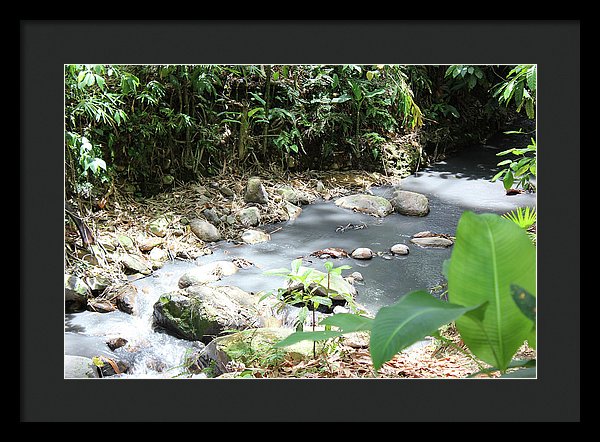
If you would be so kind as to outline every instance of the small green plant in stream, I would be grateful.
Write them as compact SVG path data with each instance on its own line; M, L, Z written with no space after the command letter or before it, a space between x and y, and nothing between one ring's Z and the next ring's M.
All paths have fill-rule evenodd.
M535 138L531 138L531 142L526 148L512 148L498 153L497 156L512 155L516 158L510 158L502 161L497 164L499 166L507 166L495 175L490 181L494 182L499 179L502 179L505 190L511 189L516 180L518 186L526 190L534 190L536 186L530 181L537 176L536 160L537 152L537 146Z
M537 213L535 208L529 207L519 207L512 211L506 213L501 216L512 221L516 224L523 229L527 231L533 243L535 244L537 237L535 227L537 220Z
M439 336L438 329L454 321L461 338L470 352L482 361L492 366L486 373L499 371L502 375L529 377L535 376L535 360L523 361L512 360L515 353L526 340L533 349L536 345L535 309L536 265L535 247L522 229L513 222L494 214L475 214L471 212L464 212L458 224L455 244L451 258L444 268L448 281L448 302L442 301L421 290L410 292L391 305L380 309L374 318L352 314L337 314L323 320L320 324L334 326L336 330L317 332L294 333L276 345L283 346L290 345L301 340L321 340L357 331L370 331L370 354L376 371L400 351L428 335ZM515 368L521 368L514 374L506 371Z

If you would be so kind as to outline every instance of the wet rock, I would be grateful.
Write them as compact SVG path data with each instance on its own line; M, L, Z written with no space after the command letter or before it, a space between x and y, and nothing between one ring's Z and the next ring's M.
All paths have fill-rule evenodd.
M271 236L267 233L260 230L254 229L248 229L242 233L241 238L244 243L251 244L255 244L271 240Z
M283 186L275 190L282 196L284 200L292 204L297 206L301 205L310 204L313 199L306 193L295 189L290 186Z
M216 261L214 262L205 264L191 270L183 274L179 280L178 283L179 288L185 288L197 284L206 284L210 282L214 282L219 280L224 276L229 276L237 272L240 268L232 262L228 261Z
M120 287L115 295L117 307L120 311L130 314L136 314L137 310L137 299L138 291L136 286L130 283L127 283Z
M259 303L259 297L248 293L234 286L221 286L193 285L184 290L164 294L154 305L153 318L153 325L178 338L189 340L199 340L206 343L225 330L241 330L262 326L263 317L270 317L270 308L266 302Z
M396 244L392 246L390 250L391 250L392 254L397 255L405 255L409 254L409 247L404 244Z
M311 253L310 256L315 256L321 259L325 259L334 258L332 259L346 258L349 256L348 252L343 249L335 247L331 247L323 249Z
M64 277L65 299L65 311L69 313L85 311L87 305L87 300L92 296L92 292L86 283L79 277L73 275L65 274Z
M256 203L265 204L269 201L268 195L259 177L253 177L248 180L244 195L244 201L248 203Z
M92 378L100 378L98 371L91 358L80 356L64 355L64 378L67 379Z
M396 212L404 215L413 216L426 216L429 212L429 203L428 198L424 195L419 193L395 189L390 202Z
M238 218L240 222L243 226L248 227L257 226L260 222L260 210L256 207L249 207L244 209L243 209L238 212Z
M122 374L127 372L129 367L124 361L119 360L117 361L111 358L103 356L99 356L92 359L93 362L97 369L100 373L102 377L108 377L117 375Z
M286 202L285 207L289 220L294 220L301 214L302 210L302 208L288 202Z
M339 198L335 202L335 204L341 207L363 213L379 217L384 217L394 211L390 201L382 197L364 194L355 194Z
M135 255L129 254L123 254L119 257L120 263L124 266L126 273L140 273L146 275L153 273L151 268L144 258Z
M121 337L117 337L109 340L106 343L109 348L114 351L118 348L125 346L128 342L127 340Z
M352 258L357 259L371 259L373 256L373 252L371 249L362 247L354 250L351 254Z
M101 293L111 284L111 280L109 278L101 276L95 276L93 277L88 277L84 278L84 282L87 284L91 291L93 296L96 296Z
M313 342L307 341L301 341L290 346L274 349L274 345L291 334L294 330L290 328L277 328L258 328L246 330L217 338L208 344L204 350L200 353L201 365L213 368L213 376L219 376L229 372L233 362L248 364L252 362L251 358L258 354L266 356L278 354L282 359L291 360L297 362L313 358ZM320 353L323 349L323 342L317 342L316 351Z
M164 239L160 237L142 237L137 238L138 247L140 251L145 252L151 251L155 247L161 245L164 241Z
M207 221L199 218L194 219L190 220L189 224L191 230L200 240L209 242L218 241L222 238L219 231L214 225Z
M417 237L410 240L411 242L418 245L422 247L449 247L453 245L453 241L447 238L434 236L432 237Z
M156 236L161 237L166 236L168 225L169 227L169 221L165 216L157 218L149 223L147 228L150 233Z
M108 313L112 312L116 310L116 308L111 302L107 300L89 299L87 306L87 310L99 313Z
M355 271L348 276L352 277L355 281L364 281L364 279L363 275L359 272Z

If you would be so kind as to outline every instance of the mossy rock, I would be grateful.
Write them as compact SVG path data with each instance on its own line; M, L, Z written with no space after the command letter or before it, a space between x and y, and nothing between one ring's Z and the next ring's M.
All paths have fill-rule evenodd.
M277 348L273 346L293 333L294 329L273 327L274 328L258 328L250 329L217 338L208 344L202 353L205 363L212 365L216 376L227 372L229 362L234 361L243 363L247 366L264 367L282 362L285 360L300 361L309 359L314 357L312 341L302 341L286 347ZM317 354L323 351L324 342L316 342L316 349Z

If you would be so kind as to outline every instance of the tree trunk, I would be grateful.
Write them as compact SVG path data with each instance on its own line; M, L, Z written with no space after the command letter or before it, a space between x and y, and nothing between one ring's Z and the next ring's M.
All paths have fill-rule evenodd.
M268 133L269 125L268 121L269 117L270 97L271 73L271 65L265 65L266 84L265 91L265 120L267 120L264 126L263 135L263 142L262 153L263 159L266 158L267 151Z

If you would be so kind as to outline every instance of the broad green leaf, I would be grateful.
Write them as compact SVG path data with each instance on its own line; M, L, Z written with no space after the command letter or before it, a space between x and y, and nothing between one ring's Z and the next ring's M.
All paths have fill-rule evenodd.
M465 315L456 320L456 325L464 342L478 358L502 370L506 369L516 351L529 335L531 330L531 322L521 312L513 300L511 294L511 284L517 284L535 296L536 266L535 248L525 231L511 221L494 214L477 214L467 211L460 218L457 229L448 274L448 297L450 302L463 305L473 305L489 302L481 320Z
M470 90L474 88L477 82L477 80L475 76L470 76L467 80L468 89Z
M327 317L320 322L320 325L337 327L345 333L349 333L359 331L370 331L374 319L359 315L347 313L340 313Z
M316 304L316 303L328 306L331 306L332 304L332 300L329 298L324 297L320 296L312 296L311 299L312 302Z
M536 378L537 374L536 367L531 367L529 368L525 368L508 373L506 373L500 376L502 378Z
M467 307L439 300L427 292L421 290L408 293L391 306L383 307L379 310L372 324L371 331L370 348L371 356L375 370L379 369L383 364L393 358L395 354L428 335L435 332L438 328L455 320L465 313L478 306Z
M509 189L511 188L514 182L514 178L513 173L509 170L508 170L505 175L503 181L504 188L508 190Z
M298 153L299 147L298 149L298 145L294 144L290 145L289 144L289 149L295 153Z
M251 95L264 106L266 105L266 101L261 97L257 94L252 92L250 92L250 96Z
M503 95L504 100L508 101L512 95L515 84L514 80L511 80L506 86L504 90Z
M514 98L515 102L519 109L523 103L523 99L524 83L523 81L519 81L516 85L514 94Z
M342 336L344 332L327 330L321 331L310 331L306 332L302 331L298 331L293 333L281 341L275 344L274 347L284 347L292 345L305 340L315 341L319 341L341 336Z
M527 72L527 84L530 90L535 91L536 89L536 84L537 70L535 65L534 64Z
M278 71L274 71L272 74L272 78L275 82L276 81L279 79L279 73Z
M373 71L367 71L366 74L367 79L370 81L372 80L375 74L375 72Z
M386 92L384 89L380 89L367 93L365 93L364 96L366 98L371 98L377 95L380 95Z
M534 103L532 99L528 99L526 102L526 113L529 118L532 119L535 117Z
M511 294L514 301L524 315L529 319L535 324L536 322L536 297L523 288L515 284L511 284Z

